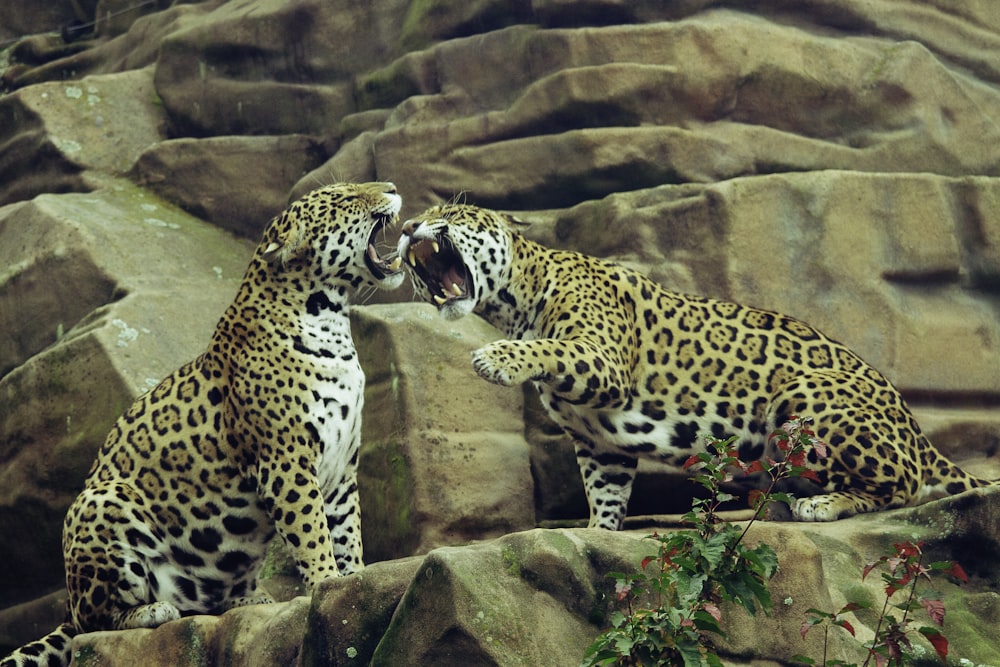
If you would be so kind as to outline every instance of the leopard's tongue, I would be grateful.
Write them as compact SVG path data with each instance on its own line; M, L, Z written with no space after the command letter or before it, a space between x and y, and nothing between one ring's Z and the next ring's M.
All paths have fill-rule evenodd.
M449 293L458 296L462 296L465 292L464 285L465 281L463 276L460 275L457 269L453 267L442 277L442 285L445 293Z
M369 243L367 250L367 253L370 260L377 265L381 265L385 264L390 270L395 271L399 270L402 262L402 258L398 256L389 263L386 264L385 260L379 255L374 245Z
M434 300L439 306L451 299L463 297L466 293L464 286L465 280L455 267L451 267L446 273L442 274L439 286L443 295L434 294Z

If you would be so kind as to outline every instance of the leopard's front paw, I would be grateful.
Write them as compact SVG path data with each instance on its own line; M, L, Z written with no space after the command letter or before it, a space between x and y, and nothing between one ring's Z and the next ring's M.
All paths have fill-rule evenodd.
M517 350L505 341L499 341L487 345L472 352L472 364L477 374L484 379L492 383L507 386L514 386L530 379L529 375L524 372L523 360L518 358Z

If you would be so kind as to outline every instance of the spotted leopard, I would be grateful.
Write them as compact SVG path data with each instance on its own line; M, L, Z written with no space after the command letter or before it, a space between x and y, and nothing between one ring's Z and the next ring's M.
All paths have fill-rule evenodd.
M435 207L404 223L398 248L419 295L450 320L476 312L508 337L473 351L471 364L481 378L507 387L532 380L550 417L573 439L590 509L589 526L616 530L622 526L639 458L648 458L677 468L706 445L702 435L736 436L740 458L748 461L777 455L768 435L794 415L813 419L815 434L829 445L829 457L819 461L813 451L808 462L819 482L790 508L793 518L803 521L829 521L861 513L911 505L988 484L965 473L936 451L922 432L902 397L886 378L849 349L797 319L761 309L668 291L641 274L619 265L577 253L546 248L520 235L516 220L495 211L455 204Z
M387 227L396 221L402 200L391 183L329 185L305 195L268 224L234 300L220 320L207 350L144 394L116 421L64 523L63 546L68 596L67 621L44 638L20 648L0 666L68 664L72 635L96 630L150 628L189 614L218 613L235 606L271 601L256 581L269 542L277 532L288 549L308 590L326 578L357 571L363 567L356 470L365 379L350 332L349 298L363 287L398 288L404 277L398 259L390 263L377 252Z

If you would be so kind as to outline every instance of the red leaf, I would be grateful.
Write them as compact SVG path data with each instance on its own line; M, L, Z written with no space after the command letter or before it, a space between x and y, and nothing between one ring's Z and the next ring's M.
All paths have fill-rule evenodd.
M812 439L812 445L813 449L818 459L826 459L828 456L828 447L826 443L821 440L817 439Z
M628 596L631 591L631 584L625 581L620 580L616 582L615 588L617 600L620 602L624 601Z
M746 474L758 473L765 471L762 462L758 459L753 461L743 469Z
M800 477L813 481L819 484L822 483L817 473L813 470L809 469L806 469L801 472Z
M641 561L641 567L644 571L649 564L649 563L657 559L653 556L648 556Z
M685 462L682 467L686 470L691 467L702 462L700 458L696 455L691 455Z
M944 635L930 631L921 630L927 640L931 643L942 662L946 661L948 653L948 641Z
M809 620L805 620L802 624L800 628L800 635L804 641L809 630L814 624Z
M721 622L721 616L722 618L721 610L714 604L706 602L702 604L702 609L713 617L717 622Z
M930 618L937 626L943 626L945 614L945 606L941 600L920 598L920 602Z
M801 467L805 465L806 461L806 455L804 451L798 450L799 451L792 452L787 458L788 463L793 466L797 467Z
M839 626L849 632L852 636L856 636L855 630L851 624L845 620L841 619L834 621L834 624Z
M954 577L965 583L969 583L969 577L962 567L957 563L953 563L949 573Z
M891 597L897 592L905 587L905 583L900 584L899 582L893 582L886 585L885 590L887 596Z

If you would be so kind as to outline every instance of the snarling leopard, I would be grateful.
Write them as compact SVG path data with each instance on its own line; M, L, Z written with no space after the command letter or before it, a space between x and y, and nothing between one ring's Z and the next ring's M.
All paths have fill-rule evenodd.
M789 509L794 520L829 521L861 513L912 505L989 484L966 473L932 448L897 389L879 372L853 352L802 321L777 313L718 300L674 293L631 269L583 254L547 248L524 237L511 216L468 205L453 204L434 207L404 223L398 248L418 293L449 320L476 313L507 336L473 351L471 364L480 377L506 387L530 381L536 386L548 415L572 438L590 509L589 526L616 530L622 525L640 457L681 469L694 453L705 450L706 436L737 439L739 456L746 461L779 456L770 435L793 416L813 421L814 433L829 445L829 456L823 460L812 450L807 461L816 481Z

